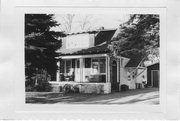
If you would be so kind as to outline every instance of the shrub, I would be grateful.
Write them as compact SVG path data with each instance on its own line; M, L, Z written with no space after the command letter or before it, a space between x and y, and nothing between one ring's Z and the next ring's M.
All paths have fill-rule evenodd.
M34 85L35 81L33 79L29 78L30 79L26 79L25 84L25 91L35 91L35 86Z
M79 88L75 86L74 89L74 93L79 93Z
M124 84L122 85L121 86L121 91L125 91L129 90L129 86Z
M52 90L52 88L51 84L46 81L42 81L39 83L38 84L35 88L37 91L44 92L42 91L47 92L48 92Z

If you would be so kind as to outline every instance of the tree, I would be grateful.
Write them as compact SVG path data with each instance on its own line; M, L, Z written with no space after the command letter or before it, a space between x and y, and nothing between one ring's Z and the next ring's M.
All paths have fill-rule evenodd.
M81 18L78 22L81 29L81 31L89 31L91 28L91 16L85 15L87 16L81 16Z
M123 55L127 57L133 58L138 56L145 57L150 53L152 52L155 53L159 53L153 50L157 50L159 46L159 15L151 14L133 14L135 15L130 15L130 19L126 22L124 24L120 25L120 32L113 42L109 45L110 50L111 50L114 55Z
M73 22L75 15L73 14L68 14L62 17L63 20L62 29L63 30L67 33L71 33L72 31Z
M92 20L92 16L90 15L74 14L67 14L65 15L61 15L59 16L61 21L62 21L62 25L60 27L61 30L69 34L70 33L80 31L88 31L92 28L91 24L93 23Z
M57 55L58 54L54 51L61 47L61 42L58 38L61 36L63 36L63 33L61 32L55 32L51 30L51 27L58 26L59 26L58 22L54 20L53 15L51 14L25 14L25 72L27 79L32 79L32 77L36 76L39 70L46 70L50 75L54 75L56 71L56 62L55 58Z

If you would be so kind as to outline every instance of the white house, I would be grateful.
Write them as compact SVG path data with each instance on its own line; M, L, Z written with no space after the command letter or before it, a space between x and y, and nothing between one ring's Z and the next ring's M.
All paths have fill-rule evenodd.
M53 87L53 91L61 91L62 88L67 85L71 85L77 88L80 93L110 93L113 91L122 91L121 85L125 85L131 89L136 89L136 84L138 78L142 78L142 75L146 73L146 70L141 63L141 59L134 64L133 63L134 60L124 57L120 56L114 57L110 56L110 50L108 49L108 45L117 34L118 30L100 30L98 31L94 31L70 34L63 38L62 43L62 47L57 52L61 54L57 59L59 60L57 64L58 67L57 72L56 81L52 81L50 82L54 88ZM142 80L137 83L142 83ZM146 79L146 74L145 77Z

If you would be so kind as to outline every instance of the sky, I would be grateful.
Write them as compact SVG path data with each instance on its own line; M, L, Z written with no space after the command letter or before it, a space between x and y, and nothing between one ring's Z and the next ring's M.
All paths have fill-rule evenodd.
M119 25L125 22L129 19L129 15L127 14L121 14L117 15L117 14L112 15L108 14L75 14L75 17L73 19L72 28L70 33L74 33L79 32L86 31L86 29L84 30L81 29L80 24L79 26L80 21L84 20L85 17L87 17L89 23L91 24L88 25L87 23L87 29L88 27L89 26L92 28L89 30L95 30L101 27L104 27L106 29L115 29L119 27ZM67 14L55 14L54 18L58 23L62 24L58 27L53 28L53 30L58 31L64 31L65 29L64 30L65 20L63 20L67 18Z

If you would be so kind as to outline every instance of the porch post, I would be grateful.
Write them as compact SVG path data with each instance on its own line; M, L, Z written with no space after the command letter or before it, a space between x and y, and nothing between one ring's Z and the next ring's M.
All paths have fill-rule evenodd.
M117 60L117 82L119 82L119 57Z
M80 82L83 82L83 58L80 58Z
M56 78L56 82L59 82L60 80L60 61L57 62L57 67Z
M107 56L108 62L107 67L108 65L108 69L107 73L108 71L107 75L108 73L108 78L107 82L110 82L110 67L111 69L110 64L110 58L111 57Z
M109 70L108 65L108 56L106 56L106 84L108 81L108 68Z

